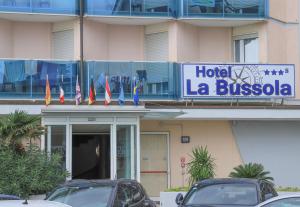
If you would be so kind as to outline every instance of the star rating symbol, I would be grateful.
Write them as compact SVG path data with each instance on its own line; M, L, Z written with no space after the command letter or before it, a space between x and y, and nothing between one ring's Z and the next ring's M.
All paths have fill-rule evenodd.
M267 69L263 71L266 76L272 75L273 76L280 75L278 76L282 76L285 74L283 73L287 73L288 72L281 69L279 71L275 70L276 69L270 70Z
M285 75L284 74L284 71L282 70L281 70L277 73L281 76Z
M266 70L264 71L265 75L269 75L270 73L270 71L268 70Z

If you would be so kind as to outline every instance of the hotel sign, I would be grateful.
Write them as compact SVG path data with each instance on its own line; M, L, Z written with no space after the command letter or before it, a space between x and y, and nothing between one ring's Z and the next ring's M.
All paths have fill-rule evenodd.
M286 98L295 96L295 65L259 64L183 64L181 69L182 85L182 98L201 98L205 97L212 98Z

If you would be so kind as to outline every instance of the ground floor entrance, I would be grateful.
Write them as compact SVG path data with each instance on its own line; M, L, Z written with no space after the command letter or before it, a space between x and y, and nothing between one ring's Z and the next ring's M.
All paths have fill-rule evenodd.
M42 147L50 153L57 152L62 154L64 162L64 166L70 174L69 179L116 179L121 178L136 179L140 181L141 170L140 169L140 144L139 121L139 113L126 113L119 115L112 113L100 113L98 110L97 113L90 113L88 109L84 113L80 113L76 110L72 113L61 112L61 113L48 113L43 116L43 123L47 128L47 133L42 138Z
M70 174L69 179L113 179L124 178L135 179L141 182L151 197L159 197L160 192L165 190L170 187L169 141L169 133L159 131L145 132L141 132L140 127L140 112L128 113L99 113L89 113L88 109L84 112L79 113L75 108L73 112L51 112L43 114L43 123L47 128L47 132L42 139L42 147L49 152L60 152L63 156L64 166Z

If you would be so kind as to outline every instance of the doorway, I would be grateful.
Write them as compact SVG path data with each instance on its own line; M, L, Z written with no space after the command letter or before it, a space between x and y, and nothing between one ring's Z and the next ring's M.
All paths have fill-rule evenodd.
M110 179L111 173L110 174L111 164L111 145L110 130L110 126L88 125L73 125L72 144L72 179Z

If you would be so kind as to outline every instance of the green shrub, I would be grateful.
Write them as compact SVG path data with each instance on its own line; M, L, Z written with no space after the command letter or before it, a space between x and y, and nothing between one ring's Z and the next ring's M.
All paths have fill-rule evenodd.
M236 178L248 178L259 179L268 181L272 181L274 180L272 177L268 176L270 173L269 171L265 171L264 168L265 167L261 164L253 163L247 163L249 164L240 165L234 168L234 170L230 173L229 177Z
M210 178L213 178L215 175L214 168L215 170L215 160L210 154L207 149L207 147L202 147L202 146L192 150L191 160L187 165L187 169L188 173L190 176L189 180L189 184L190 186L196 182L199 181Z
M170 188L165 191L167 192L187 192L189 189L189 187L178 187L176 188Z
M46 153L40 150L34 146L30 146L28 150L25 152L20 153L15 151L10 148L0 148L0 193L17 195L23 198L27 198L31 195L36 194L41 194L51 190L60 183L65 181L65 180L68 175L67 171L63 169L62 164L62 157L58 154L52 154L51 157Z
M300 192L300 188L298 187L284 187L278 186L280 187L276 188L276 191L281 192Z

